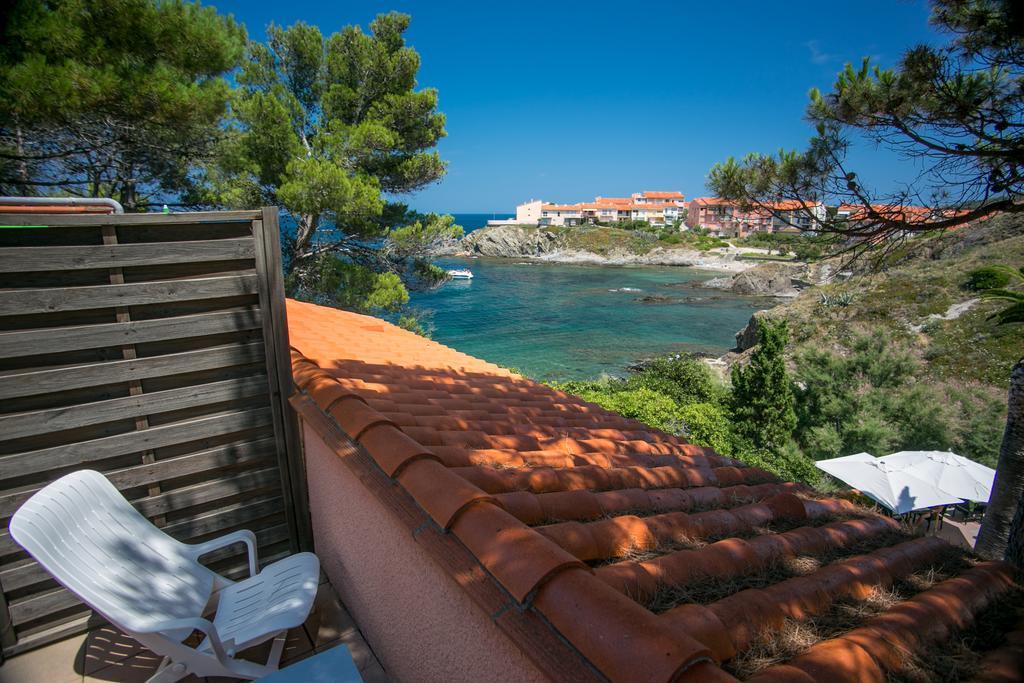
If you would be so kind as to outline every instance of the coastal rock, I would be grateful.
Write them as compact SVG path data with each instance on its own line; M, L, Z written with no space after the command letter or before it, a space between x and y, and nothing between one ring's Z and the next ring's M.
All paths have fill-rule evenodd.
M693 251L685 248L668 248L657 246L651 234L649 251L639 253L617 244L599 253L574 246L574 233L561 230L551 230L534 226L502 225L483 228L470 233L461 242L460 250L472 255L505 258L531 258L554 263L607 265L646 265L691 267L734 272L742 271L754 267L754 262L737 260L733 253ZM585 227L574 230L589 230Z
M743 352L757 345L759 341L758 336L758 331L759 321L769 316L770 311L766 309L757 311L752 315L746 326L737 332L735 336L736 342L735 352Z
M560 247L558 235L548 231L518 226L498 226L474 231L462 240L462 250L475 255L497 257L536 257L552 253Z
M779 296L794 296L798 293L793 281L799 272L800 268L787 265L774 263L765 263L738 274L732 278L728 289L739 294Z
M821 282L823 277L827 277L828 273L819 268L811 268L807 264L773 263L762 263L727 278L716 278L702 284L706 287L719 288L738 294L763 296L796 297L801 290Z
M684 303L686 300L666 296L664 295L646 295L633 300L635 301L648 304L673 304Z

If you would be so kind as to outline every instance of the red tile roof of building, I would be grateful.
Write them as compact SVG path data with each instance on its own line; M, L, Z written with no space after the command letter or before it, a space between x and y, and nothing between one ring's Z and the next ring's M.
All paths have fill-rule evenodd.
M719 666L754 645L764 633L829 612L837 603L854 603L940 561L950 547L938 538L901 538L895 523L841 499L825 497L752 467L368 316L290 301L287 307L296 385L368 452L379 467L411 496L440 529L455 536L524 610L535 611L606 678L615 681L736 681ZM972 623L977 614L1012 589L1012 570L1003 563L979 563L862 622L857 628L822 641L787 662L759 672L751 681L884 681L884 672ZM658 596L697 585L728 587L714 598L656 605ZM806 572L779 577L779 569L798 556L811 562ZM991 655L1004 663L1009 653Z
M734 206L736 203L716 197L700 197L692 200L690 203L700 206Z
M638 194L649 199L675 199L680 200L684 199L684 195L680 192L674 191L644 191Z
M792 200L784 200L772 203L770 207L778 211L787 211L798 210L804 208L811 208L820 205L821 202L814 200L803 200L796 199Z
M872 212L885 219L892 220L900 220L910 223L927 223L967 213L963 210L934 210L927 207L910 205L901 205L873 204L869 206ZM868 210L862 205L856 204L840 204L837 211L849 214L848 218L859 220L869 218Z

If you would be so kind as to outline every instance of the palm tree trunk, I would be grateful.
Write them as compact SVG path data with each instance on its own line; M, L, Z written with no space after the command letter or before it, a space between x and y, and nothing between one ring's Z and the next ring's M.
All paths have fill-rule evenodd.
M1011 372L1007 419L990 504L981 526L975 549L978 554L987 559L1006 559L1019 567L1024 567L1024 359L1020 359Z

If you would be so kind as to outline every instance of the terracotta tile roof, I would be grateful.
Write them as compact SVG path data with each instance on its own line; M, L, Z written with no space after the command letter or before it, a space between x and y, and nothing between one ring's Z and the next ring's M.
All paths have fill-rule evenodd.
M649 199L674 199L681 200L685 197L681 192L673 191L644 191L638 194Z
M891 520L736 461L370 317L291 301L287 302L295 384L370 454L382 471L405 489L440 529L455 536L525 611L534 611L609 680L736 681L720 666L785 624L811 619L938 564L950 551L944 540L906 537ZM749 679L757 681L882 681L911 654L943 641L1012 589L1013 575L1007 564L973 562L939 583ZM985 658L994 671L1010 669L1021 656L1024 636L1015 635ZM664 596L691 588L721 591L703 599L668 599ZM770 573L798 558L812 562L808 571L780 576Z
M880 217L891 220L901 220L911 224L918 223L927 223L964 214L966 210L934 210L927 207L908 205L894 205L872 204L871 209ZM849 214L849 218L858 220L868 218L868 212L863 205L840 204L837 211Z
M801 209L805 207L810 208L821 204L821 202L814 200L785 200L781 201L775 202L770 206L777 211L789 211Z
M692 199L690 203L699 206L734 206L736 203L715 197L701 197Z

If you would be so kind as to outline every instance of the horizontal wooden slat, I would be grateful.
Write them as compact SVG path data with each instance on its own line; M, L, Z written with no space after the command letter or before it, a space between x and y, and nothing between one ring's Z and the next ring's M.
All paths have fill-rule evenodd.
M180 263L194 263L253 259L255 254L254 240L249 238L215 240L105 245L88 245L69 247L12 247L0 248L0 273L64 271L69 270L145 266Z
M182 510L246 492L255 492L273 487L280 489L280 475L275 466L228 476L223 476L204 482L133 501L133 505L149 518Z
M271 413L269 408L259 408L213 414L185 421L172 423L97 439L4 456L0 460L0 480L21 476L33 472L44 472L48 470L86 464L129 453L155 449L173 444L219 436L266 425L271 423Z
M254 532L257 538L257 558L261 565L265 565L270 557L264 551L271 546L289 540L289 529L286 523L274 526L265 527ZM202 563L208 565L215 564L233 556L244 554L245 550L239 546L233 546L214 551L201 557Z
M170 301L188 301L231 297L257 293L257 275L253 274L239 275L74 287L55 287L36 289L14 289L0 290L0 315L20 315L155 304Z
M238 502L204 514L170 524L161 529L176 539L197 539L207 536L212 536L230 529L244 526L256 520L283 512L284 508L283 498L279 496L253 498L248 501Z
M261 311L255 307L248 307L240 310L198 314L150 320L66 327L56 327L43 330L23 330L0 333L0 358L21 357L91 348L96 348L211 335L229 332L255 329L261 326Z
M71 592L63 588L55 588L22 600L10 603L8 607L12 623L16 626L75 606L81 603Z
M220 472L226 468L247 465L273 456L276 451L276 440L271 436L247 441L235 442L189 454L104 473L120 490L142 486L168 479L184 477L202 472L208 472L211 478L221 476Z
M29 632L19 631L17 640L12 646L3 648L4 658L13 657L49 643L67 638L92 628L95 623L102 619L90 611L86 611L82 614L75 616L67 620L47 624L42 629L33 629Z
M276 451L276 442L273 436L254 440L235 442L189 454L103 473L120 491L156 483L166 479L183 477L206 471L211 478L217 477L226 468L252 464L273 457ZM0 519L7 519L42 486L37 485L3 493L0 497Z
M266 375L253 376L187 386L155 392L132 395L100 401L46 409L0 415L0 434L5 439L14 439L60 431L133 417L143 416L254 397L262 393L270 394Z
M29 371L17 371L7 374L0 374L0 400L39 395L61 391L133 381L151 378L255 363L264 360L265 347L261 342L248 342L210 347L197 350L150 357Z
M193 212L165 214L157 213L134 214L84 215L4 214L0 219L1 224L14 226L93 226L114 225L118 227L145 226L215 223L248 222L262 217L260 211L243 210L239 211Z

